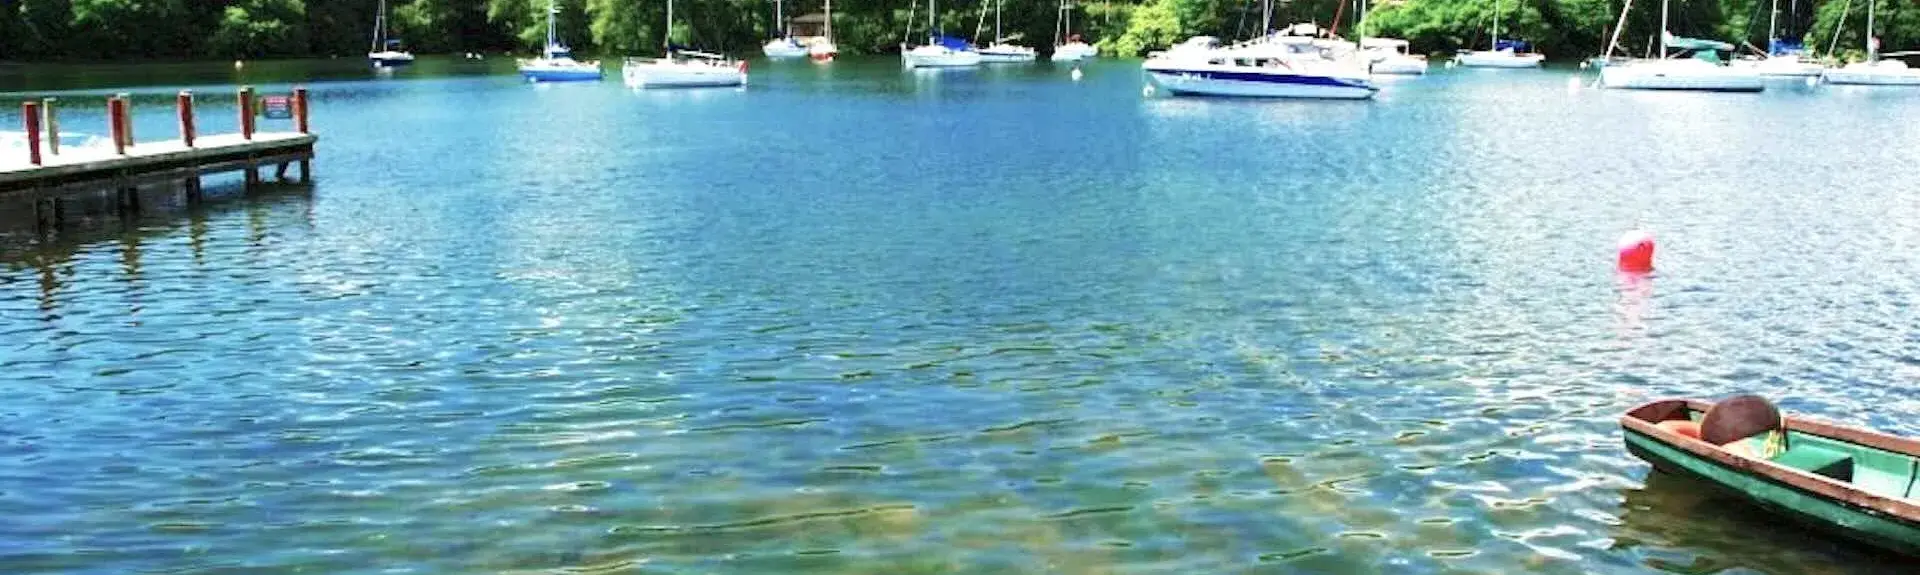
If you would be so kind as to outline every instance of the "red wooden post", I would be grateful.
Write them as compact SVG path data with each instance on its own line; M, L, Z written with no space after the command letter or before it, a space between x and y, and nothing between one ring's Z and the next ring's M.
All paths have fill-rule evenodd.
M254 89L250 86L242 86L238 92L240 123L241 134L245 140L251 140L254 133Z
M123 124L120 134L124 137L126 147L131 148L135 146L135 140L133 130L133 123L131 117L133 113L132 102L132 96L128 93L121 93L116 96L122 103L122 110L120 119Z
M310 129L308 117L309 111L309 97L308 90L303 87L296 87L293 91L293 102L297 131L302 134L310 134Z
M126 139L124 134L126 109L124 100L117 97L109 97L108 103L110 135L117 154L126 155Z
M42 164L42 159L40 147L40 126L39 103L31 101L23 102L23 115L28 141L30 164L37 166Z
M180 129L182 141L186 147L190 148L194 147L196 133L194 119L194 104L191 92L183 90L177 96L177 103Z

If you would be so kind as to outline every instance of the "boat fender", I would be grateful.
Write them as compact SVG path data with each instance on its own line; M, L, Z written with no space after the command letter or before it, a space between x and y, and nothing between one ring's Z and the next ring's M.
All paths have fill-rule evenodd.
M739 73L744 74L748 73L749 66L749 62L745 60L740 60L737 66Z

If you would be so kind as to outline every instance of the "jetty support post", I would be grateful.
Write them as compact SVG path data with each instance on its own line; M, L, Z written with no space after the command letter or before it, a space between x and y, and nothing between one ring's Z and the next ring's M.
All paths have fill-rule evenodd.
M242 86L238 92L239 127L244 140L251 141L255 131L254 88L250 86Z
M177 96L177 102L179 126L183 145L190 149L194 148L197 134L195 123L194 98L191 90L181 90ZM198 204L202 198L199 174L195 173L187 176L183 181L185 199L189 205Z
M124 118L126 112L125 101L117 96L108 97L108 115L110 135L116 154L126 156L126 139L123 131L126 125Z
M58 116L56 110L57 98L48 97L41 100L42 125L46 135L47 150L50 155L59 155L60 140L58 126Z
M310 134L309 112L310 108L310 95L308 89L304 87L296 87L293 91L293 102L297 131L302 134ZM299 182L304 183L310 182L311 159L300 159L299 164Z
M39 103L32 101L23 102L23 118L27 139L29 163L38 166L43 164L40 146L41 118L39 114Z
M132 117L134 113L133 106L133 99L131 93L122 93L117 94L118 99L122 102L122 112L119 120L124 124L120 132L125 139L125 147L130 148L135 147L135 142Z
M293 91L292 104L295 117L297 131L302 134L310 134L309 113L309 93L306 87L296 87Z
M237 92L237 98L240 130L243 140L252 141L254 133L254 104L254 88L250 86L241 86ZM258 166L250 160L244 171L244 177L245 185L250 188L259 184L260 180Z
M194 147L196 135L194 112L194 102L192 92L183 89L177 96L177 104L179 125L182 141L185 147L190 149Z

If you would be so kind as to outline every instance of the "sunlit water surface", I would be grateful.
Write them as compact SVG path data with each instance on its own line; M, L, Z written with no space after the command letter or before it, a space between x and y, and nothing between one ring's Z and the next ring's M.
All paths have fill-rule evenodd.
M0 572L492 572L570 568L616 572L1049 573L1289 571L1421 573L1439 571L1885 573L1897 558L1795 529L1650 469L1623 451L1616 417L1650 397L1764 392L1798 413L1920 436L1919 220L1920 93L1780 84L1761 95L1622 93L1576 88L1571 71L1450 71L1389 83L1374 102L1268 102L1142 98L1137 62L1094 62L1079 83L1051 64L972 71L903 72L892 59L755 65L750 89L633 92L616 83L528 86L499 60L431 62L381 78L340 62L153 70L11 72L0 125L18 126L18 99L35 89L62 90L68 130L103 132L99 99L119 83L188 85L201 94L202 131L232 129L231 83L274 89L312 75L319 149L313 186L281 186L191 207L164 193L138 218L75 208L77 224L42 238L12 203L0 257ZM1623 279L1611 270L1611 241L1638 225L1659 236L1658 274ZM172 86L135 88L142 138L171 135Z

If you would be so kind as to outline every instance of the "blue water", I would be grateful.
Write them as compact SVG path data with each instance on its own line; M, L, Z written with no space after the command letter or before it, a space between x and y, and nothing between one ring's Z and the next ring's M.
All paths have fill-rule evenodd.
M233 181L213 180L214 201L194 207L159 189L137 217L76 201L73 226L43 236L9 203L0 225L0 572L506 572L510 571L855 573L1358 572L1886 572L1898 559L1778 522L1650 469L1622 449L1616 417L1652 397L1763 392L1797 413L1920 436L1919 333L1920 164L1911 161L1920 93L1780 84L1761 95L1621 93L1570 86L1575 71L1449 71L1387 84L1375 102L1268 102L1142 97L1137 62L1096 62L1079 83L1049 64L978 71L902 72L892 60L844 59L830 66L757 64L747 90L632 92L612 83L528 86L509 75L315 73L316 182L240 193ZM1647 279L1614 274L1612 240L1639 225L1659 237L1658 273ZM61 79L71 129L103 123L93 98L116 89L107 75ZM174 86L140 87L141 137L164 138ZM231 129L232 106L212 69L198 85L205 131Z

